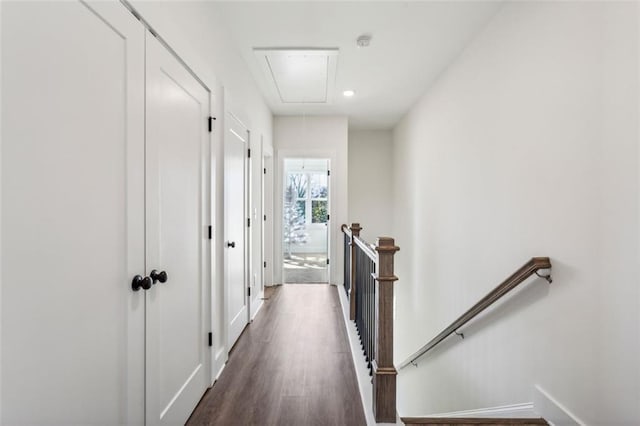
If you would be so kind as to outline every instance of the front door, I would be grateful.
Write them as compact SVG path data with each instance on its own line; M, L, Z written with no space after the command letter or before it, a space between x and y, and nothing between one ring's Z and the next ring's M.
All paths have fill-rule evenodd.
M248 263L247 230L248 226L247 175L248 166L247 156L249 132L239 121L229 114L226 118L225 131L224 193L225 207L224 215L225 229L225 285L227 305L227 348L231 348L248 322L248 297L247 293L249 284Z
M207 121L209 110L209 93L157 39L147 32L146 97L146 273L157 282L146 294L146 419L148 425L164 424L169 425L184 424L206 389L208 373L206 366L205 287L206 267L205 246L208 242L205 230L206 204L203 198L207 172L205 162L209 151Z

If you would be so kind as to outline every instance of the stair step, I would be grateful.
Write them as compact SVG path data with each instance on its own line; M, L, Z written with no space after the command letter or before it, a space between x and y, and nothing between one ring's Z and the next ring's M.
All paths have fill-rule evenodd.
M400 419L406 425L450 426L468 426L483 425L488 426L493 425L497 426L502 425L532 426L539 425L550 425L542 418L455 418L433 417L404 417Z

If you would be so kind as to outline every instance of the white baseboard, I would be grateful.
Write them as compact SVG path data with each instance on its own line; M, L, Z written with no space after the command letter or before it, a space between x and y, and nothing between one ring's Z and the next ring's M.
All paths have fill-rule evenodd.
M211 387L217 381L220 375L224 369L226 365L227 359L227 355L226 348L223 347L216 351L212 356L213 358L212 363L212 367L211 371L212 375L210 383Z
M375 426L376 424L373 414L372 400L373 402L371 379L368 370L366 366L354 321L353 323L349 318L349 301L346 295L345 289L338 285L336 289L339 295L344 321L351 350L352 357L365 416L368 426Z
M401 417L447 417L462 418L466 417L481 418L543 418L553 426L586 426L586 423L580 419L538 385L536 385L534 391L534 401L532 402L514 404L501 406L434 414L420 415L404 415Z
M553 426L574 426L576 425L583 426L587 425L564 406L538 385L536 385L534 391L534 408L537 413Z
M221 368L219 370L215 377L215 381L217 381L224 370L226 366L226 362L225 364L223 364Z
M258 302L258 306L253 314L251 318L251 322L255 319L258 313L263 306L264 304L264 292L262 292L260 296L258 298L254 299L254 304L257 299Z
M439 417L462 418L468 417L477 418L538 418L541 416L534 411L534 403L529 402L525 403L520 403L500 406L451 412L431 414L420 416L409 416L412 417Z

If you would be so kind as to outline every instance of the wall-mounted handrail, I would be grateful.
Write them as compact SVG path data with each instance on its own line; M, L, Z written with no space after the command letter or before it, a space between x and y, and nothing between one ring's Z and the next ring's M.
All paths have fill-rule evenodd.
M457 332L464 325L528 278L534 274L546 279L551 284L551 279L550 275L540 275L538 271L544 269L551 269L551 263L549 257L534 257L494 289L426 344L410 356L403 362L399 364L398 369L402 369L409 365L414 364L416 360L432 349L449 336Z

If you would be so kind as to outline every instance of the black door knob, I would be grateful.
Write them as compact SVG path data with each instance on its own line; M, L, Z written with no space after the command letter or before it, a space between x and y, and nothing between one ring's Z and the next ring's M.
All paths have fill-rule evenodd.
M234 248L235 248L235 242L228 242L227 245L227 247Z
M160 283L164 283L167 281L168 277L166 272L164 271L159 272L155 269L151 271L150 276L151 279L153 283L154 284L159 281Z
M152 286L152 282L151 278L147 277L143 277L139 275L135 275L132 281L132 290L135 291L139 291L141 287L142 289L147 290L151 288Z

